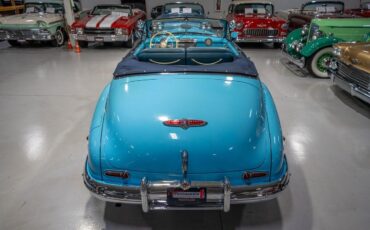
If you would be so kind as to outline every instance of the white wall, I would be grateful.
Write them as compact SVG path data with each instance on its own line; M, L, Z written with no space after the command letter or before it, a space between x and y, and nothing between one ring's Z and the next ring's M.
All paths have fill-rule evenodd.
M204 6L206 13L209 12L209 16L216 18L221 18L225 16L227 12L227 8L231 0L222 0L221 12L216 12L216 0L195 0L194 2L200 3ZM292 8L298 8L304 3L309 0L269 0L274 3L276 10ZM81 0L84 9L91 9L95 5L99 3L106 3L104 4L113 3L120 4L120 0ZM155 6L170 2L175 2L178 0L146 0L147 8L147 12L150 16L150 10ZM357 8L360 4L360 0L341 0L345 2L346 8ZM181 0L184 2L192 2L192 0Z

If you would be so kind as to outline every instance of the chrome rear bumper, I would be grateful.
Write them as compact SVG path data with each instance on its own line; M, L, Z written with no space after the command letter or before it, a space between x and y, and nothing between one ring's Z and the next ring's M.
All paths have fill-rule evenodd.
M232 186L227 177L222 181L190 181L190 187L195 188L207 188L207 194L206 202L192 206L170 206L167 200L167 189L174 188L182 188L182 181L148 181L145 177L141 179L141 186L115 186L99 183L90 178L86 170L86 165L83 175L84 183L91 194L99 199L109 202L141 205L144 212L151 210L221 210L228 212L230 208L230 204L236 204L249 203L268 200L276 198L287 186L289 182L290 176L287 168L285 175L280 180L276 182L258 186L250 186L246 185L240 186Z

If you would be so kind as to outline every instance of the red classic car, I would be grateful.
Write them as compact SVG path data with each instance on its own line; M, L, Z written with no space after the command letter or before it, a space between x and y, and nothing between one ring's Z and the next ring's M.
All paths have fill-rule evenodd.
M282 42L285 38L287 34L287 25L285 20L274 15L274 5L270 2L260 1L256 0L252 1L233 1L230 5L228 11L227 19L230 24L230 28L235 28L234 31L239 33L236 42L268 42L274 43L274 47L279 47Z
M74 22L71 29L72 35L79 43L80 47L87 47L89 42L125 42L127 47L132 47L134 43L136 26L139 20L146 20L146 15L141 9L132 9L132 7L128 5L117 5L106 4L94 6L94 9L89 12L83 17Z
M370 17L370 1L366 2L361 3L360 8L354 9L349 9L345 11L348 14L356 15L362 17Z

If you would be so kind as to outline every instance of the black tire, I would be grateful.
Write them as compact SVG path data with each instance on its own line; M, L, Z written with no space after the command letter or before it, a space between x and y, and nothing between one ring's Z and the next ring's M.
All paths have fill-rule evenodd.
M273 47L276 48L281 48L282 44L282 43L275 42L274 44L273 42Z
M75 41L78 42L80 47L83 48L87 48L88 46L88 41Z
M131 35L131 36L127 42L125 42L125 46L128 48L132 48L134 45L135 42L134 31Z
M20 42L19 42L16 40L8 40L8 42L11 46L15 47L19 47L21 45Z
M307 68L310 73L311 74L315 77L320 78L325 78L323 79L329 78L328 72L323 70L323 63L321 62L325 62L326 59L330 59L332 56L333 47L327 47L318 51L310 57L307 61Z
M55 47L59 47L63 45L64 45L66 39L66 35L62 29L58 28L56 31L55 36L54 34L55 38L51 43L53 44L51 45Z

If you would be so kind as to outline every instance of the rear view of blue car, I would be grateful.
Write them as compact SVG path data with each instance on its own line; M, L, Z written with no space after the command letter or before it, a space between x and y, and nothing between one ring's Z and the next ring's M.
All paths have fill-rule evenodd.
M231 34L226 21L199 17L180 17L162 18L146 22L141 31L143 35L142 42L127 55L118 65L114 73L114 79L104 89L98 101L91 125L89 137L89 151L84 170L84 183L95 197L110 202L141 205L144 212L151 210L210 209L229 211L231 204L263 201L275 198L286 188L289 182L288 164L284 152L282 131L273 99L267 88L259 79L255 66L231 40Z

